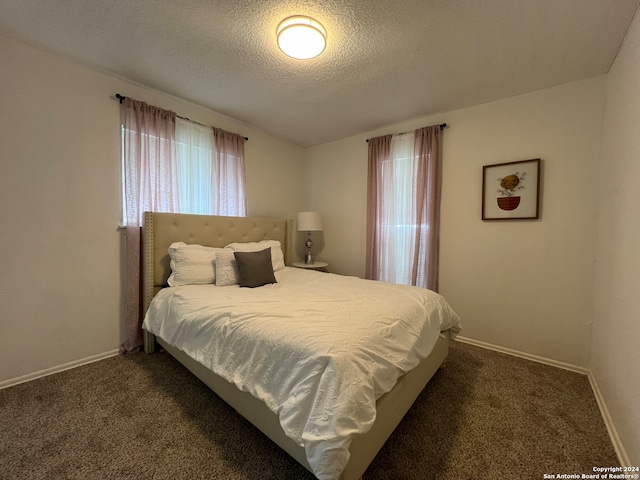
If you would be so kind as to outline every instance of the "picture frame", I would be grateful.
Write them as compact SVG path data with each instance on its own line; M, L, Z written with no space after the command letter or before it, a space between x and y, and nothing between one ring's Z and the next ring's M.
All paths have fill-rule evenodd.
M524 160L483 166L482 185L482 220L514 220L539 219L540 211L540 159Z

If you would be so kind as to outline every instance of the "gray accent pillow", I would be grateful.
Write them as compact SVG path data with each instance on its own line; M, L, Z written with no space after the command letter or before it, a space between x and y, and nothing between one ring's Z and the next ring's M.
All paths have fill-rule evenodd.
M239 282L240 286L249 287L257 287L269 284L277 283L274 273L271 258L271 248L267 248L263 250L255 252L234 252L235 259L237 264L240 279Z

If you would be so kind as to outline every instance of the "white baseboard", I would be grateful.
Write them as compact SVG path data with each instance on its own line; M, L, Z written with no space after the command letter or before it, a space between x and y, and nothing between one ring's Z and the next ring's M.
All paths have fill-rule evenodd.
M566 363L527 353L499 346L476 340L464 337L458 336L456 340L473 345L522 358L529 360L572 371L586 375L590 373L589 369L571 364Z
M632 466L628 455L622 443L615 427L595 378L591 372L589 372L588 377L602 416L618 458L622 467L630 467Z
M455 340L483 348L511 355L537 362L587 375L589 381L611 441L621 466L626 467L631 467L629 458L618 434L598 385L591 371L587 368L578 366L515 350L464 337L458 336Z
M67 370L83 365L91 363L111 357L119 354L119 349L114 350L91 356L53 367L35 372L12 379L6 380L0 382L0 390L9 387L23 383Z

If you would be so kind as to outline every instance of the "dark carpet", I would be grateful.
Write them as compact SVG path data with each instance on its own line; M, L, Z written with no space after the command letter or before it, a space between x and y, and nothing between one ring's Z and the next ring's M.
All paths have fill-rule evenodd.
M315 478L259 432L166 353L122 355L0 390L0 480L76 479L89 480L151 479L223 479L227 480L269 479L304 480ZM438 371L364 475L364 480L491 479L543 479L545 474L590 474L594 466L615 466L619 464L586 376L462 343L453 344L445 368Z

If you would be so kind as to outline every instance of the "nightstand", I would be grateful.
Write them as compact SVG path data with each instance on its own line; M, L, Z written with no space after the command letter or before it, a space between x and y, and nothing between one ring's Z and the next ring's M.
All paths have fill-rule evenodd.
M328 263L324 262L316 262L309 264L307 264L303 262L294 262L293 261L292 266L299 268L305 269L309 269L319 271L327 272L327 269Z

